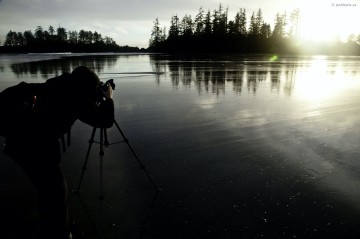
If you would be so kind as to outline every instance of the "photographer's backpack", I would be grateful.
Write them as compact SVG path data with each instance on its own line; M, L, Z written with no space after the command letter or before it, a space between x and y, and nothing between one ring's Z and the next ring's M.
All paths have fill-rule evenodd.
M0 136L6 137L22 122L28 118L31 113L35 100L36 100L34 96L37 90L41 87L40 84L30 84L22 82L17 85L10 87L6 89L0 93Z

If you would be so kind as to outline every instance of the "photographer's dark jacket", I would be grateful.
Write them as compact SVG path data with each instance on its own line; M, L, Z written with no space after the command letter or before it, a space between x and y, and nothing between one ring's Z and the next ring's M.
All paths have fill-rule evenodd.
M108 128L112 126L114 118L114 107L112 99L107 99L99 105L96 101L96 88L83 87L75 83L72 74L66 73L62 75L48 80L44 83L36 84L21 83L13 87L13 93L18 94L19 100L23 100L23 110L14 112L16 116L14 121L9 123L9 131L6 136L6 145L5 152L11 156L38 155L54 162L60 162L60 152L58 139L64 134L69 131L74 122L78 119L85 123L95 127L101 127ZM21 88L20 90L15 87Z

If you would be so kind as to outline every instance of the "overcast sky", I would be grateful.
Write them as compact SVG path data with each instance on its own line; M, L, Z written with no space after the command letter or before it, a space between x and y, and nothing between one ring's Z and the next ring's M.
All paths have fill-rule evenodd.
M203 6L204 10L216 10L220 3L229 8L229 17L232 18L233 14L241 8L246 8L248 20L251 13L261 7L266 22L273 26L273 24L276 13L290 12L295 8L307 6L309 9L316 2L322 2L319 10L322 11L334 3L349 2L358 4L357 10L360 10L360 0L250 0L0 0L0 39L2 43L9 30L20 32L27 30L35 30L37 26L41 26L46 30L51 24L55 29L59 26L63 27L67 30L75 31L84 30L96 31L104 36L112 37L119 45L126 45L143 47L147 47L154 19L159 18L160 24L168 26L172 16L177 14L180 19L187 13L194 17L198 12L199 8Z

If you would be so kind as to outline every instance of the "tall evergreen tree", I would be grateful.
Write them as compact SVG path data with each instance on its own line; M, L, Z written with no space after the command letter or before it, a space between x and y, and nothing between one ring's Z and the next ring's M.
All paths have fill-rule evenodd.
M169 39L177 38L179 35L179 19L176 14L175 16L172 17L171 20L169 31L168 38L169 36Z
M44 38L44 32L42 26L37 26L36 31L35 29L35 33L34 35L36 40L43 40Z
M65 28L59 26L57 29L57 39L62 42L65 42L67 40L68 36Z
M100 33L99 35L99 33L95 31L93 35L93 40L95 43L100 42L102 42L102 37Z
M210 10L209 9L205 17L204 22L204 34L206 35L210 35L212 32L211 14Z
M33 43L35 38L34 37L33 33L29 30L27 31L25 31L23 35L24 35L25 41L25 43L27 46L31 46Z
M151 47L156 47L159 42L160 44L161 36L161 31L160 24L158 18L156 18L155 22L154 20L154 25L151 33L150 46Z
M17 44L17 36L16 32L14 32L10 30L7 34L5 40L4 45L7 46L16 46Z
M223 12L222 6L220 3L219 9L219 13L220 17L219 22L219 32L221 35L225 35L227 33L228 15L228 8Z
M257 28L256 21L255 13L253 11L250 19L250 23L248 32L249 36L253 37L256 36L257 32Z
M300 9L298 8L294 10L293 10L290 16L290 29L289 36L293 38L295 38L299 36L300 32L299 28L300 20Z
M48 29L49 34L52 36L55 34L55 30L54 30L53 26L50 25Z
M204 15L204 11L202 7L199 10L198 14L196 16L194 22L195 26L195 30L194 34L198 36L203 34L205 29Z
M166 28L166 26L164 26L161 32L161 36L160 41L163 42L167 39Z
M257 30L256 34L257 36L261 36L261 29L264 21L263 20L262 11L259 7L257 14L256 15L256 26Z
M225 35L227 31L227 21L228 9L227 9L224 11L222 4L219 4L219 8L216 10L214 10L213 15L212 25L213 29L212 30L213 34L220 35Z
M23 33L19 32L17 34L17 45L21 47L24 47L26 45L26 41L24 36Z
M181 35L189 37L190 36L192 36L193 32L193 22L191 16L186 14L183 18L180 25L180 29Z
M261 37L261 33L262 25L264 24L263 20L262 11L260 8L255 15L255 12L253 12L251 16L249 30L249 34L251 37L255 37L257 38Z
M270 24L263 23L261 26L260 32L260 36L262 39L266 39L271 37L271 29Z
M85 30L81 30L79 31L78 40L79 42L85 44L86 42L86 38L87 38Z
M79 37L79 33L78 35L77 31L70 31L68 32L69 34L69 43L73 44L77 44L79 40L78 41Z
M285 36L286 18L286 13L285 13L282 15L280 15L279 12L276 16L275 20L275 24L274 29L272 35L272 37L277 38L284 38Z
M246 28L247 24L246 10L247 9L244 8L240 9L239 16L239 31L240 35L246 35L247 33L247 26Z
M92 31L86 31L86 44L92 44L93 42L93 35Z

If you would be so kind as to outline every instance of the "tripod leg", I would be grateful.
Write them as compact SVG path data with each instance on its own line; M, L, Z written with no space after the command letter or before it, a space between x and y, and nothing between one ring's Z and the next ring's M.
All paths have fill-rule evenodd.
M124 140L124 142L128 144L129 142L129 141L125 136L120 127L114 118L114 123L116 127L120 133Z
M134 150L131 146L128 139L125 136L120 127L116 121L115 118L113 122L122 136L124 140L124 141L128 146L132 153L135 158L140 166L141 170L142 169L157 192L160 192L161 190L162 189L158 188L154 181L153 181L151 177L147 171L145 167L139 158Z
M107 134L107 132L106 128L103 128L104 132L104 146L107 148L109 145Z
M81 185L86 167L89 157L90 151L91 151L91 147L94 141L95 131L96 133L96 128L94 127L92 132L91 137L89 141L89 146L87 151L86 158L83 165L82 170L81 176L79 181L78 186L76 190L74 190L75 193L79 193Z
M100 131L100 150L99 154L100 158L100 194L99 199L102 200L103 200L104 196L103 195L103 166L104 148L104 133L106 133L105 128L101 128Z

